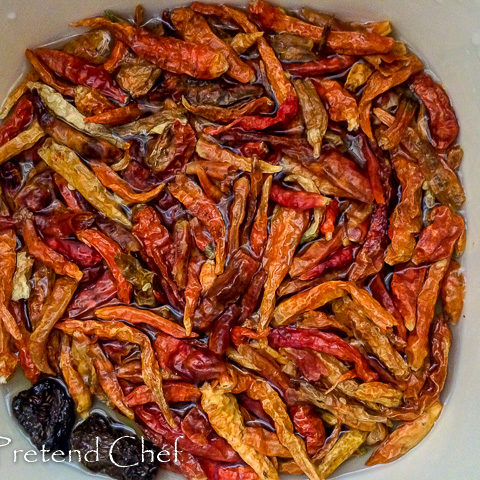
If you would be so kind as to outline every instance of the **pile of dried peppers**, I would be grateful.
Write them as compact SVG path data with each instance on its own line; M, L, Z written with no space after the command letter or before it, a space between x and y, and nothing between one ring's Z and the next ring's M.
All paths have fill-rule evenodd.
M148 20L139 6L131 20L109 12L74 24L89 29L57 49L39 48L25 51L32 69L8 97L0 113L0 188L0 379L5 382L19 365L32 383L46 375L63 378L81 416L88 416L95 396L138 423L147 437L160 446L172 446L178 438L181 460L167 466L191 479L276 479L280 473L306 474L311 480L324 479L344 461L374 445L368 465L392 461L407 452L427 434L442 411L439 397L445 382L451 338L450 327L461 315L465 284L458 258L465 246L465 224L458 211L466 198L457 175L463 151L455 142L460 128L445 89L423 69L422 62L391 36L391 22L351 23L305 8L293 13L256 0L243 9L197 2Z

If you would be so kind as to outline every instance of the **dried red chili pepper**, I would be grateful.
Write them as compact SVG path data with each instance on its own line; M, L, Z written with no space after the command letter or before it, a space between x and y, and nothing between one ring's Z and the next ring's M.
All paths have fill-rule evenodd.
M95 250L80 242L73 240L50 237L45 237L45 244L81 267L91 267L101 262L102 258Z
M378 71L372 74L369 78L363 91L359 105L360 121L360 125L365 134L370 138L374 138L370 122L370 115L371 103L376 97L398 85L406 81L409 77L422 69L423 65L417 57L412 54L407 54L402 59L403 65L399 68L392 67L389 71L382 72Z
M28 252L37 259L47 266L53 269L58 275L66 275L77 280L82 279L82 274L77 265L67 260L64 256L47 246L40 238L37 233L32 219L25 219L22 224L23 226L23 236Z
M284 124L295 117L298 111L298 100L296 96L289 96L279 107L274 117L271 117L255 115L248 115L238 118L229 124L224 126L214 127L209 127L205 129L205 133L212 135L218 135L233 128L241 128L244 130L264 130L270 127L280 124Z
M420 232L423 223L422 206L422 186L424 181L424 177L418 166L409 160L403 155L396 155L392 158L396 174L402 188L400 201L391 215L388 233L391 242L388 246L385 259L386 263L392 265L409 261L413 254L415 246L416 235Z
M148 112L148 108L142 108L142 106L136 103L130 103L124 107L114 108L85 118L84 121L88 123L95 123L110 126L122 125L126 123L134 121L138 119L143 115Z
M331 239L321 239L314 242L307 247L307 248L294 258L289 273L291 277L297 277L315 267L319 263L323 262L332 254L340 249L343 245L344 229L339 227Z
M346 121L348 125L348 130L356 130L359 125L359 113L357 103L354 97L346 90L342 87L340 83L334 80L319 80L315 79L312 81L318 94L327 105L329 116L331 120L338 122Z
M34 112L32 103L27 96L23 96L19 101L10 115L0 127L0 146L13 138L32 121Z
M317 41L323 40L324 28L307 23L294 17L289 16L284 13L278 8L274 7L262 0L256 0L249 5L249 11L260 23L264 29L280 32L287 32L311 38ZM345 31L331 30L327 37L326 43L329 48L339 53L358 55L364 55L376 53L388 53L394 46L394 39L387 37L383 37L373 33L365 33L350 31Z
M70 304L67 310L67 316L70 318L83 317L91 314L92 316L95 309L109 302L115 298L117 294L117 286L110 272L106 270L92 283L88 284L77 291Z
M179 402L195 402L201 398L201 392L197 387L189 383L178 381L165 381L163 384L164 393L167 401L172 403ZM145 385L141 385L128 394L125 400L127 404L131 407L142 405L149 403L155 403L153 395L149 388Z
M169 336L159 332L155 341L154 346L158 360L161 366L168 371L175 373L185 380L195 383L219 378L226 373L226 365L219 357L205 347Z
M306 272L299 276L299 280L310 280L317 278L330 269L345 268L351 264L359 247L350 245L342 248L333 253L327 260L316 265Z
M194 323L195 329L202 330L207 330L215 319L230 305L238 300L238 298L246 292L254 274L258 270L259 263L245 249L238 249L231 258L224 272L216 277L212 285L194 313Z
M271 220L269 233L263 261L263 266L267 274L262 302L260 308L260 316L257 329L262 330L267 328L272 316L275 305L276 297L276 291L287 274L293 259L295 251L307 226L308 219L305 212L290 208L278 207Z
M307 451L310 456L314 456L324 444L326 439L325 427L320 417L315 414L313 406L304 404L306 405L298 405L290 407L289 412L292 416L294 426L296 431L306 439Z
M59 92L63 95L71 97L75 97L75 88L67 83L55 77L54 73L43 64L32 50L27 49L25 52L25 55L40 78L44 83L50 86Z
M270 199L283 207L293 208L299 210L307 210L320 207L325 207L329 201L329 199L320 194L311 192L289 190L281 187L277 184L273 184L270 191Z
M128 54L128 49L124 42L117 39L111 52L110 56L107 61L103 65L103 67L107 72L112 73L120 66L124 58Z
M159 37L143 29L138 29L126 24L113 23L102 17L96 17L78 22L73 26L85 26L93 28L106 28L111 31L123 42L130 47L133 52L140 57L145 59L161 68L174 73L180 74L184 73L196 78L209 79L217 78L227 70L229 65L223 54L205 45L199 45L188 43L172 37L165 36Z
M430 131L435 147L442 150L446 149L454 142L458 135L459 127L457 119L449 98L442 86L437 83L426 73L419 73L412 79L411 88L424 104L429 114L429 123Z
M188 209L207 227L213 238L216 244L216 273L219 274L224 270L225 256L226 230L224 221L219 211L212 201L206 197L198 186L184 175L177 175L174 182L169 183L169 192L176 198Z
M128 98L126 94L120 89L109 73L100 67L89 63L81 58L58 50L47 49L41 48L34 51L35 55L50 69L57 75L66 79L76 85L79 84L97 89L109 97L122 103L126 102Z
M324 212L324 216L322 222L320 226L320 232L325 236L327 240L331 239L335 230L335 223L338 217L339 213L339 203L337 199L332 199L330 203L326 207Z
M189 8L179 8L172 11L171 18L173 24L187 42L206 45L214 50L222 53L226 59L229 65L226 74L238 81L244 83L250 83L255 77L253 68L240 59L234 50L214 33L203 16L197 14Z
M379 272L384 264L385 250L387 242L387 234L388 222L387 207L384 205L376 205L375 209L372 215L369 229L365 241L362 246L356 257L355 262L349 272L349 280L357 281L368 276Z
M415 327L417 315L417 299L425 279L426 267L407 266L403 268L397 267L394 271L391 282L391 289L395 304L402 317L407 330L412 331Z
M109 188L121 197L127 204L132 203L147 203L159 195L163 189L165 185L161 184L145 192L135 192L128 183L124 180L106 164L101 162L91 161L90 166L104 186Z
M428 344L430 327L433 320L441 282L445 275L448 268L449 260L448 258L439 261L431 265L428 272L417 299L417 319L415 328L409 337L406 352L409 363L413 370L419 370L422 366L425 359L428 355Z
M366 203L371 203L373 199L373 195L369 180L360 170L355 162L335 150L329 150L321 155L320 161L309 163L308 169L321 179L327 180L329 184L333 186L335 190L325 191L320 187L320 191L326 194L332 194L344 198L348 198L360 201Z
M268 176L264 183L263 183L261 196L256 215L251 229L250 238L250 246L253 252L258 256L260 256L266 246L268 231L268 210L271 187L272 187L272 176Z
M230 331L238 320L240 313L240 308L234 304L229 307L223 313L214 323L211 332L210 331L208 346L210 350L218 355L223 355L227 350L230 345Z
M115 280L118 290L118 299L124 303L129 303L132 292L132 286L125 278L121 272L114 259L117 254L122 253L122 250L118 244L102 233L97 230L83 230L76 233L79 240L91 247L95 248L105 261Z
M321 352L330 354L342 360L354 363L357 374L364 382L374 381L378 378L377 374L370 369L366 360L357 349L349 344L333 333L329 333L311 329L303 329L292 327L280 327L272 330L268 336L269 344L274 348L286 347L301 348L309 348Z
M35 215L34 220L36 228L45 236L49 236L59 238L66 238L74 234L79 230L86 229L92 226L95 220L94 215L86 212L81 213L77 213L67 210L60 209L49 212Z
M229 445L224 439L214 434L209 440L207 445L202 446L188 439L182 432L180 427L172 428L166 421L156 405L147 405L143 406L139 406L134 409L136 416L151 429L162 436L166 440L173 445L177 444L179 449L193 454L200 457L216 461L237 462L241 460L238 455Z
M229 218L230 222L228 236L228 250L230 256L240 247L240 228L245 219L246 205L250 189L250 183L247 177L241 177L233 183L233 198L229 214Z
M333 55L315 61L300 63L289 63L285 65L286 70L293 75L304 77L310 77L328 74L331 73L339 72L348 68L356 62L356 56L338 55Z
M385 195L380 174L380 165L377 157L371 148L365 136L359 135L357 138L360 148L360 150L366 162L366 167L368 174L370 183L375 201L378 204L385 204Z
M146 324L151 326L176 338L183 338L188 336L183 328L177 324L151 311L128 306L112 306L98 309L95 312L96 317L105 320L122 320L134 324Z
M184 304L180 293L171 275L171 263L173 252L173 248L168 230L164 227L158 214L153 208L149 206L136 211L133 217L133 234L142 242L146 255L151 258L161 274L160 279L161 284L170 302L182 308Z
M432 224L423 229L418 239L417 244L413 253L412 261L416 264L431 263L451 256L456 242L457 242L464 230L464 222L461 216L452 212L447 206L437 206L432 210L431 215L434 218Z

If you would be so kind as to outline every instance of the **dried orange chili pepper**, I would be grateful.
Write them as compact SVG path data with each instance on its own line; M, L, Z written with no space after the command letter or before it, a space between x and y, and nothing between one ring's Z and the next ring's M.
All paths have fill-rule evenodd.
M255 76L253 68L240 59L234 50L213 32L205 19L189 8L179 8L172 11L171 18L173 24L183 37L185 41L196 44L208 45L212 50L220 52L224 55L229 65L226 74L238 81L244 83L248 83L254 80Z
M448 257L452 254L454 247L464 230L464 222L461 216L453 213L447 206L437 206L432 210L431 214L433 218L432 224L422 230L413 253L412 261L416 264L430 263L438 261Z
M445 90L426 73L419 73L412 79L411 88L424 104L429 114L429 124L434 145L438 148L443 150L449 147L455 140L458 134L459 128L458 122L455 113Z
M284 13L278 8L274 7L262 0L256 0L249 5L249 11L261 24L264 29L280 32L284 31L313 39L319 41L323 39L323 28L313 25L307 23L294 17L289 16ZM327 38L327 46L333 50L343 54L363 55L375 53L385 53L390 51L393 47L395 42L392 38L387 37L383 37L373 33L366 33L356 32L331 30Z
M88 123L95 123L110 126L122 125L126 123L134 121L140 118L148 110L136 103L129 103L127 106L110 109L100 113L85 118L84 121Z
M37 259L47 266L53 269L58 275L66 275L74 279L79 280L82 278L82 274L77 265L67 260L65 257L49 247L41 240L37 233L32 219L26 218L23 223L23 236L28 252Z
M147 203L157 197L161 193L165 186L163 183L146 192L135 192L129 184L124 180L113 170L109 166L102 162L91 161L90 166L104 186L112 190L124 200L125 200L126 204L135 203Z
M219 274L223 271L225 261L226 245L226 228L222 216L212 201L206 197L198 186L184 175L177 175L174 181L169 184L169 192L176 198L188 209L206 226L213 238L216 244L216 273Z
M148 310L145 310L129 306L112 306L110 307L103 307L95 311L95 316L103 320L123 320L133 324L147 324L172 336L178 338L183 338L188 336L182 327L167 319Z
M143 29L138 29L126 24L114 23L102 17L96 17L78 22L73 26L84 26L94 28L106 28L113 32L118 38L131 48L134 53L140 57L145 59L161 68L171 72L180 74L184 73L196 78L209 79L217 78L227 70L229 66L223 54L205 45L199 45L188 43L172 37L163 36L159 37Z

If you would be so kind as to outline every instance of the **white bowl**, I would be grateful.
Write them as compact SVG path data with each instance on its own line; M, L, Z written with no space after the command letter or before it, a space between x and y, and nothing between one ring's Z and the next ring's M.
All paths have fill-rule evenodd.
M393 21L397 36L408 44L445 85L456 110L461 128L461 143L465 152L462 175L467 197L466 216L468 231L467 249L462 261L466 271L467 293L463 318L455 329L447 386L442 397L445 407L433 430L416 448L400 459L389 465L365 468L362 459L350 460L332 476L360 480L402 480L406 478L414 480L472 480L480 478L480 436L478 431L480 412L480 385L478 381L480 360L480 322L476 317L480 312L480 215L475 210L480 207L480 169L478 156L480 151L480 0L298 0L278 1L283 6L291 8L306 6L333 13L346 19L375 20L389 19ZM98 14L107 8L130 14L139 0L0 0L0 99L4 98L9 89L26 68L23 52L25 48L44 44L78 32L68 26L69 22ZM89 473L67 465L37 462L29 464L19 457L14 464L13 449L28 450L32 448L8 413L9 397L26 386L19 375L10 383L0 388L0 436L13 439L9 446L0 448L0 479L24 480L34 475L36 480L49 480L53 478L67 478L74 480L89 478ZM171 0L146 0L141 2L151 14L184 3ZM174 474L163 470L159 475L173 479Z

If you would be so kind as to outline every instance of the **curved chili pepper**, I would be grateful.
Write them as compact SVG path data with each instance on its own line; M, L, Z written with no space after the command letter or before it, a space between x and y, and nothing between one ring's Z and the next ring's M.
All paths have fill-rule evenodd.
M148 310L145 310L129 306L113 306L111 307L104 307L95 311L95 315L99 318L105 320L122 320L134 324L147 324L168 334L176 338L183 338L188 336L183 328L175 323L167 319Z
M308 452L310 456L314 456L317 451L325 444L326 437L324 424L319 416L315 414L314 409L312 405L298 405L290 407L290 411L296 431L305 438Z
M114 259L117 254L122 253L122 250L118 244L102 233L97 230L83 230L76 233L79 240L91 247L95 248L105 261L115 280L118 290L118 299L124 303L129 303L132 292L132 286L125 278L121 272Z
M325 261L316 265L306 272L299 276L299 280L310 280L317 278L330 269L345 268L350 265L354 258L355 253L361 247L350 245L340 249L334 253Z
M81 58L58 50L40 48L35 50L35 55L50 69L56 74L68 80L76 85L82 85L98 89L107 96L122 103L126 102L128 97L119 87L107 71L100 67L89 63Z
M78 290L72 300L67 310L67 316L70 318L83 317L92 314L95 309L115 298L117 294L117 285L109 271L105 270L97 279Z
M437 83L426 73L419 73L412 79L411 88L424 104L429 114L429 124L432 137L435 143L434 146L442 150L447 149L455 140L459 131L459 127L457 119L449 98L444 89Z
M353 362L358 375L364 382L374 381L378 379L377 374L370 369L366 360L357 349L349 344L333 333L323 332L316 330L291 327L280 327L272 330L268 336L269 344L275 348L285 347L302 348L310 348L317 351L330 354L342 360Z
M216 127L209 127L205 129L205 133L212 135L218 135L234 127L246 130L263 130L272 126L285 123L294 118L298 111L298 100L296 96L289 96L279 107L275 116L271 117L255 115L239 117L228 125Z
M196 383L202 382L208 380L218 379L226 373L226 365L222 359L206 348L195 345L187 341L175 338L159 332L155 341L154 346L158 360L162 368L175 373L185 380Z
M25 55L40 78L44 83L50 86L59 92L63 95L70 97L75 97L75 91L74 86L70 85L55 77L55 75L43 64L32 50L27 49L25 52Z
M124 180L113 170L109 166L102 162L91 161L90 164L93 170L103 185L113 191L128 203L147 203L157 197L161 193L165 186L165 184L161 184L145 192L135 192L128 183Z
M199 45L185 42L172 37L163 36L159 37L143 29L138 29L126 24L113 23L103 17L96 17L75 23L74 26L85 26L93 28L106 28L111 31L122 41L131 48L134 53L140 57L145 59L161 68L174 73L180 74L184 73L196 78L207 79L216 78L226 72L229 66L223 54L205 45Z
M110 56L107 61L103 65L103 67L107 72L112 73L120 66L124 58L128 52L127 46L121 41L117 39L111 52Z

